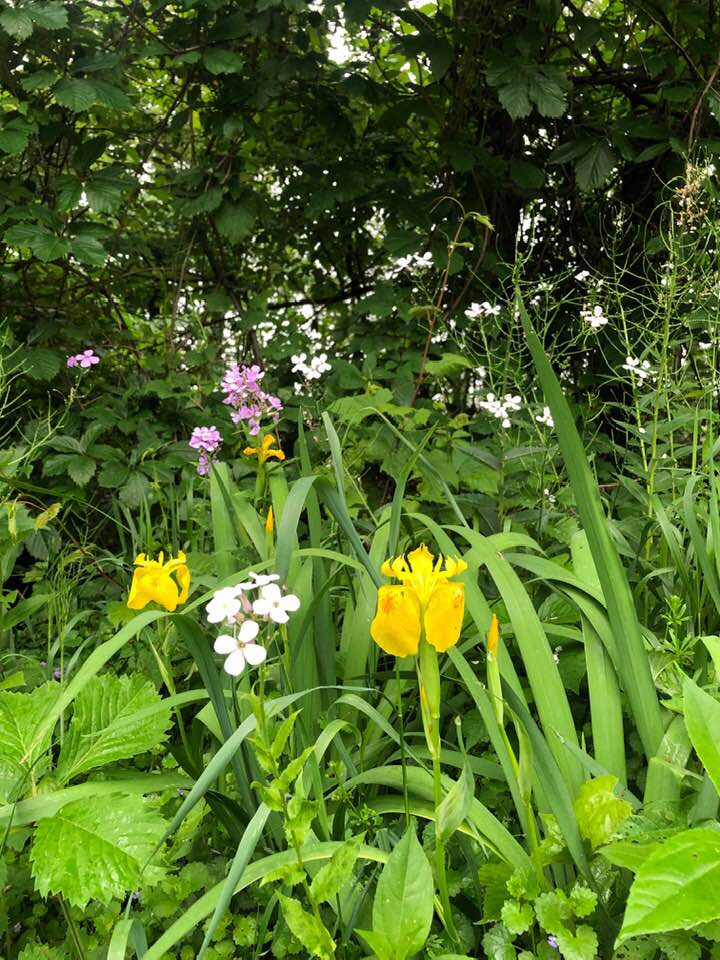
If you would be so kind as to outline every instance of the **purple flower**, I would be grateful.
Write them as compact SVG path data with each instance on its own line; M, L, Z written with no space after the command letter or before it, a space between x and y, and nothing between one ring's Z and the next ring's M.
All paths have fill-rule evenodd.
M191 448L212 453L216 451L222 443L222 436L214 425L209 427L196 427L193 431L189 443Z
M81 368L86 369L100 362L100 358L94 354L93 349L88 349L81 353L68 357L67 362L67 367L74 367L79 365Z
M557 938L553 934L547 937L547 942L550 947L557 950L559 946Z
M74 367L78 364L78 359L77 355L72 355L67 358L67 367L70 368Z
M58 668L57 668L53 670L53 677L56 679L60 680L62 677L62 671Z
M225 394L224 403L233 408L230 416L234 423L246 422L251 436L257 435L260 431L263 417L267 417L276 423L283 405L278 397L262 390L260 383L265 374L258 365L240 367L233 363L225 372L220 388Z

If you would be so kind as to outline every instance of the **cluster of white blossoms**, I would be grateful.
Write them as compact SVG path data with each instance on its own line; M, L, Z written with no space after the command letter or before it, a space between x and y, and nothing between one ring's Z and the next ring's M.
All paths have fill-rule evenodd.
M589 309L586 305L581 312L581 317L585 323L589 325L592 330L599 330L609 322L607 317L604 314L602 306L596 305Z
M221 624L232 628L232 633L224 633L218 636L214 644L214 652L226 657L223 667L228 674L238 677L246 665L256 666L264 662L268 651L256 641L262 623L269 622L283 624L288 622L290 613L297 611L300 606L300 599L293 594L284 594L277 582L280 576L273 574L263 575L250 572L250 580L235 585L217 590L205 608L208 622L212 624ZM249 591L259 591L254 598L247 596Z
M509 415L520 410L522 406L522 401L520 396L515 396L508 393L501 399L497 397L492 392L487 394L485 400L479 401L478 406L486 411L501 421L502 427L508 429L511 425L511 420Z
M536 415L535 420L539 423L544 425L550 428L554 428L554 421L551 412L550 408L544 405L542 415Z
M310 357L304 352L296 355L292 355L291 359L294 365L292 368L292 373L300 373L307 380L319 379L322 375L332 369L331 365L328 361L328 355L324 352Z
M641 383L647 379L654 376L654 372L649 361L645 360L641 361L640 359L634 357L628 356L625 363L622 366L623 369L635 375Z
M498 304L493 305L486 301L480 304L476 303L471 303L469 307L465 310L465 314L466 318L471 320L486 316L498 316L501 312L502 306Z

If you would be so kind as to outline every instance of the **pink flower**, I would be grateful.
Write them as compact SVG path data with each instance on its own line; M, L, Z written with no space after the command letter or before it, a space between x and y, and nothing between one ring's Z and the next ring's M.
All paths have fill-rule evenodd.
M218 449L222 442L222 436L214 425L209 427L196 427L193 431L189 443L191 448L212 453Z
M100 362L100 358L94 354L93 349L89 349L81 353L68 357L67 362L67 367L71 368L79 365L82 368L86 369Z
M78 362L78 358L75 354L67 358L67 368L71 368L76 366Z
M247 422L250 435L257 435L261 428L261 421L265 416L276 423L283 405L278 397L262 390L260 383L265 374L258 365L240 367L233 363L224 373L221 388L225 395L224 403L233 408L230 416L234 423Z

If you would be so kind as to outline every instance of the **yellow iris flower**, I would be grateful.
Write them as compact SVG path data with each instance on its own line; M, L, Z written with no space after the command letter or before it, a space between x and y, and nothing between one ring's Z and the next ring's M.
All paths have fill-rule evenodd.
M135 560L135 569L127 603L130 609L142 609L153 600L169 611L174 611L178 605L183 603L187 600L191 577L184 552L179 551L176 559L171 557L164 563L164 553L160 551L158 560L147 559L145 554L138 555Z
M285 460L285 453L279 449L272 449L279 443L274 435L268 434L263 439L260 445L256 447L248 446L243 451L244 454L250 456L257 456L260 463L264 464L267 459L274 457L281 461Z
M464 584L448 580L467 569L467 564L462 560L438 555L437 559L423 544L405 556L400 556L383 564L381 570L384 575L400 580L402 584L381 586L378 590L377 612L371 626L371 637L385 652L400 657L417 654L423 627L428 643L438 652L442 652L457 644L464 615Z

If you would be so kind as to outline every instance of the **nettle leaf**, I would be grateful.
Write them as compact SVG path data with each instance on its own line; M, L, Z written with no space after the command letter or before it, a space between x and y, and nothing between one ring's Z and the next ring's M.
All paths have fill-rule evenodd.
M374 931L384 936L393 946L394 960L402 960L420 951L426 942L432 922L433 910L434 885L431 868L426 855L416 836L414 827L410 827L395 847L383 869L377 884L372 914Z
M54 97L58 104L76 113L86 111L95 104L98 98L96 89L93 83L85 79L73 78L67 78L60 81L54 89Z
M622 822L632 814L632 808L629 802L621 799L613 792L618 780L614 775L609 774L588 781L582 785L574 804L574 810L582 836L590 841L592 846L596 848L609 842Z
M63 784L80 774L122 759L126 759L154 748L165 739L171 720L170 708L166 706L152 683L140 676L114 676L109 674L92 678L78 695L74 703L73 717L63 743L57 766L57 776Z
M30 377L36 380L41 380L48 381L54 378L59 371L62 365L62 359L60 354L56 351L42 347L30 349L25 355L25 370Z
M720 833L710 828L697 828L684 831L667 840L646 859L639 869L630 890L622 927L617 942L642 934L651 934L683 929L720 918L720 899L707 894L720 884Z
M316 902L331 901L351 878L360 848L364 840L364 834L350 838L333 855L330 861L322 866L313 879L311 886L311 892Z
M167 825L166 821L154 811L142 797L118 794L79 800L65 805L55 815L39 820L30 856L36 888L43 898L50 893L60 894L73 904L83 909L91 898L107 903L138 887L143 879L143 867L163 838ZM145 879L157 879L159 870L156 866L152 873L144 872Z
M95 473L97 464L93 458L85 455L75 455L67 458L66 468L69 475L75 484L82 487L88 483Z
M29 14L25 9L19 8L6 8L0 14L0 25L6 33L20 41L27 39L33 33L33 21Z
M615 161L615 154L605 142L598 142L593 144L581 158L575 163L575 170L578 187L584 192L588 192L603 185L614 167Z
M290 898L278 892L277 896L282 909L284 918L291 932L302 944L310 954L324 960L333 960L335 946L327 930L320 920L304 909L298 900Z
M51 682L37 687L30 693L0 692L0 799L4 802L8 800L12 791L30 770L36 782L47 770L48 760L42 756L50 745L51 733L28 754L35 730L53 706L60 692L59 684Z

